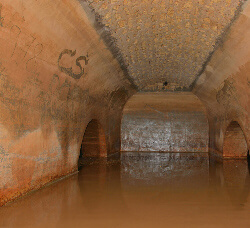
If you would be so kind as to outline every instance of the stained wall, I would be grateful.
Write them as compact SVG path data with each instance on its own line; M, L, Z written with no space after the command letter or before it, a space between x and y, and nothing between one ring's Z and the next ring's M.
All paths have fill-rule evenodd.
M134 95L127 103L124 108L124 112L122 120L121 140L122 142L121 151L153 151L176 152L208 152L209 132L208 122L205 108L201 102L195 95L190 92L141 92Z
M226 130L232 121L236 121L241 127L249 150L250 146L250 66L250 44L249 40L250 34L250 5L248 1L239 16L231 27L224 39L222 44L218 48L207 65L203 73L197 81L193 91L203 102L207 108L208 114L210 133L210 148L212 153L219 156L223 156L223 148ZM246 157L247 150L245 150L245 155Z
M117 61L108 49L87 17L81 5L76 0L52 0L39 1L33 0L22 1L16 0L3 0L0 4L0 152L0 206L7 202L58 178L76 171L83 135L86 127L91 119L97 119L104 129L108 155L120 150L120 122L123 105L134 90Z

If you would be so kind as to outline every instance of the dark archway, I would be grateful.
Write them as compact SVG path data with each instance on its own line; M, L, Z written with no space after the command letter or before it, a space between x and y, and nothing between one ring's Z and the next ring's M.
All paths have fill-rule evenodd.
M247 147L247 143L243 132L240 126L237 121L232 121L227 128L225 134L223 149L223 157L229 157L234 158L247 157L247 152L248 148Z
M97 120L93 119L88 124L85 131L80 151L79 161L79 165L81 164L85 157L86 158L106 157L107 157L107 152L105 134L103 129L100 124Z

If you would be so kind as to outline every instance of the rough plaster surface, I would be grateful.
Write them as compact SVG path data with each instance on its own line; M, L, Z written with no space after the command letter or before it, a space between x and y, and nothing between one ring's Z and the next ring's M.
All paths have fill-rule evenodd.
M84 129L91 119L97 119L104 129L108 154L116 152L119 148L120 137L119 139L121 113L124 103L133 91L118 62L104 44L86 16L80 4L76 1L47 0L43 1L29 0L25 1L13 0L3 0L0 4L0 137L0 205L26 193L32 189L36 189L53 180L77 170L77 165Z
M173 93L169 92L161 93L137 93L128 101L125 107L122 122L121 138L122 142L121 149L123 151L155 151L178 152L208 152L208 122L205 109L197 97L190 92Z
M246 139L248 148L250 148L250 67L250 44L249 40L250 34L250 5L248 1L244 6L244 10L239 16L231 28L224 42L216 51L209 62L204 72L199 78L193 91L203 102L207 108L208 112L210 133L210 147L216 155L223 156L223 149L225 133L227 128L232 121L236 121L240 126Z
M241 0L154 0L138 0L134 1L128 0L86 0L100 17L100 21L110 29L110 33L116 40L118 47L121 51L129 72L135 83L140 89L148 85L166 81L177 83L181 86L188 88L193 82L216 45L217 40L225 30L234 16L240 3L245 2Z

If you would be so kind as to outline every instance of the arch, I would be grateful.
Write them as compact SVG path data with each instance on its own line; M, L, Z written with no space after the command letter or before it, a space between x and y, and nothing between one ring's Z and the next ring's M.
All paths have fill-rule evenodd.
M208 152L209 136L209 126L206 107L196 95L191 92L186 92L181 91L177 92L141 92L137 93L131 97L124 107L121 128L121 151L135 151L166 152Z
M226 129L225 136L224 135L223 153L223 157L234 158L247 157L247 151L248 149L246 139L243 131L241 127L237 121L232 121L228 126Z
M107 157L107 151L105 133L101 125L96 119L92 119L88 124L85 130L80 151L79 162L82 158L87 157Z

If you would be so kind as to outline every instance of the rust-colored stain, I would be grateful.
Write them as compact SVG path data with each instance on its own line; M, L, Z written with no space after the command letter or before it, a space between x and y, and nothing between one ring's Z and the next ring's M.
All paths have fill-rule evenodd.
M0 6L0 205L4 204L61 177L76 171L81 147L85 130L91 120L96 119L102 127L102 131L98 131L99 155L106 157L120 151L121 122L124 106L130 97L137 92L135 88L157 91L161 91L158 82L166 87L162 90L172 91L187 90L192 82L193 93L200 99L206 110L209 127L209 149L222 157L225 135L229 125L233 120L240 125L246 141L246 149L250 149L250 92L249 88L250 36L250 6L247 1L240 12L238 7L242 1L238 0L188 1L177 0L115 1L50 0L44 1L30 0L26 1L14 0L2 0ZM208 57L213 50L217 40L226 29L228 31L223 37L223 42L209 58ZM110 43L116 41L116 48L112 49L104 38L104 34L109 35ZM186 109L179 109L180 117L184 122ZM177 131L172 135L176 142L182 142ZM146 107L153 113L161 110L150 105ZM200 120L193 132L200 130ZM95 15L89 11L89 5L95 10ZM191 139L190 147L198 148ZM225 28L235 19L229 30ZM177 108L177 103L173 102L171 106ZM190 106L191 110L196 110L197 106ZM204 72L196 78L202 68ZM173 120L178 115L172 113ZM237 11L238 17L233 17Z

